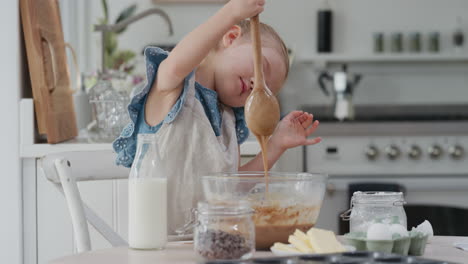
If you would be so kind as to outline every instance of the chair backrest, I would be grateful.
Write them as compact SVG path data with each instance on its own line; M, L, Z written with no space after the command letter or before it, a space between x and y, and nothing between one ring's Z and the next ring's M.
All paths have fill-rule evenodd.
M127 242L123 239L92 210L82 201L76 182L81 181L107 180L118 179L127 179L129 174L129 169L116 166L113 162L115 154L110 151L65 152L48 155L40 159L40 166L43 170L48 180L54 184L65 197L70 215L76 244L78 252L90 251L91 247L89 232L87 222L94 226L99 233L114 246L128 246Z
M82 181L104 180L119 179L128 179L129 173L129 169L121 166L116 166L114 162L116 154L109 150L102 150L98 151L85 151L63 152L52 154L45 156L41 159L42 164L47 176L48 180L57 183L61 183L58 176L53 168L53 160L62 158L68 160L72 165L74 177L77 182Z

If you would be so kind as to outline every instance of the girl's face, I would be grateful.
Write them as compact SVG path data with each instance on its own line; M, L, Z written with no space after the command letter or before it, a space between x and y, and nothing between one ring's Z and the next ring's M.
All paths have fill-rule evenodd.
M215 88L218 94L220 101L225 104L232 107L239 107L244 106L247 98L253 88L254 76L253 48L250 40L244 40L237 36L229 45L218 50L215 63ZM286 77L286 66L283 58L280 52L280 46L271 39L262 36L262 42L263 68L266 85L274 94L278 93L284 82Z

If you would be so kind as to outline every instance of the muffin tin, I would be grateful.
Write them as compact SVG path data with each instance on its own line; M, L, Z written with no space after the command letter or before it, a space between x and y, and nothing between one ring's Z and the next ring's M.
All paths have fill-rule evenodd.
M397 264L401 263L424 264L453 264L450 262L435 260L425 259L417 257L382 253L377 252L359 251L354 252L349 252L332 254L314 255L305 255L286 257L255 258L248 260L226 261L217 261L201 262L205 264L320 264L324 263L337 264L356 264L360 263L371 264Z

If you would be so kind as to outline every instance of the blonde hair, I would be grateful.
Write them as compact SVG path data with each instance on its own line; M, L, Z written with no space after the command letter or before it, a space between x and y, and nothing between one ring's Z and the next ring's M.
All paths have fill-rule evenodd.
M282 38L279 35L272 27L264 23L260 22L260 33L267 36L272 37L274 41L275 41L279 44L280 48L280 52L283 58L285 65L286 69L286 73L285 77L287 77L289 72L289 58L288 49ZM237 24L241 29L242 35L244 37L249 37L250 39L250 22L247 20L243 20Z

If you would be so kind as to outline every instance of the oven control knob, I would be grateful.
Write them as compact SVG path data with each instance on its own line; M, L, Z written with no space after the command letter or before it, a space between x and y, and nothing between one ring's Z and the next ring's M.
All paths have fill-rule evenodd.
M421 159L420 158L422 154L422 151L420 147L416 145L412 145L409 150L408 153L409 158L415 160Z
M385 151L386 153L388 158L392 160L393 160L397 159L400 155L401 151L400 150L397 146L393 145L392 145L385 147Z
M379 151L376 146L372 145L371 145L367 147L365 151L365 154L369 160L375 160L379 155Z
M428 151L431 158L433 159L437 159L441 157L443 153L443 149L438 145L434 145L430 147L429 147Z
M455 146L450 147L448 151L449 151L450 156L454 159L459 159L463 157L464 155L464 151L463 147L462 147L458 145L453 145Z

